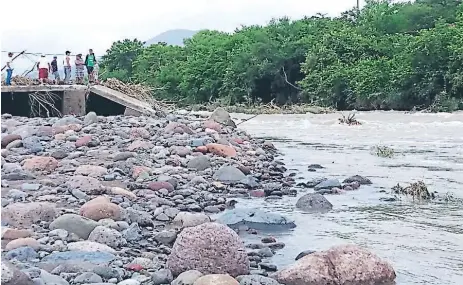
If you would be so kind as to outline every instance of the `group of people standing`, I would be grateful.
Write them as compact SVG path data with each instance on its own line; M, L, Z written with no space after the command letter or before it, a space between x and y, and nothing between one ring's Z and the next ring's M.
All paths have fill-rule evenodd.
M75 69L76 84L84 84L85 70L87 70L89 82L91 83L98 82L98 75L99 67L94 53L92 49L89 49L89 52L86 56L84 61L82 58L82 54L77 54L73 63L72 60L70 51L66 51L63 62L64 76L64 84L69 84L71 79L72 69L73 71L72 65ZM57 83L61 82L59 70L58 57L54 56L51 62L47 60L46 56L42 54L39 61L36 65L38 70L38 74L39 80L42 84L49 83L49 72L54 76L54 82ZM11 85L11 80L14 68L13 67L13 53L9 53L6 67L7 67L6 85Z

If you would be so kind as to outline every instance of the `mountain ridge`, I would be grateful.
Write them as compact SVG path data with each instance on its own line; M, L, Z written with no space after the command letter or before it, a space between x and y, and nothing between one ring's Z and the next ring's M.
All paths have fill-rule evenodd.
M172 45L183 46L183 40L189 38L190 38L195 35L198 31L186 29L171 29L173 30L168 30L162 33L161 33L145 42L145 46L150 46L148 45L156 44L160 42L164 42L168 44L168 45Z

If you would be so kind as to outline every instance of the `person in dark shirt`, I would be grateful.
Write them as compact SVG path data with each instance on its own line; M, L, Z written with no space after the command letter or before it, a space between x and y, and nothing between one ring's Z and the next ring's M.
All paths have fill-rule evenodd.
M56 83L59 83L60 79L60 77L58 69L57 56L54 56L53 60L51 62L51 70L54 77Z

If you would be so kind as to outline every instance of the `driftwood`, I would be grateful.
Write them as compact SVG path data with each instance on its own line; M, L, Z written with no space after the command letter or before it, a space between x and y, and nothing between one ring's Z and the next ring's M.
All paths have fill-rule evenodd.
M353 125L362 125L362 123L355 119L355 113L350 113L352 114L349 114L347 118L346 118L344 114L341 114L342 116L343 117L338 119L340 124L346 124L350 126Z

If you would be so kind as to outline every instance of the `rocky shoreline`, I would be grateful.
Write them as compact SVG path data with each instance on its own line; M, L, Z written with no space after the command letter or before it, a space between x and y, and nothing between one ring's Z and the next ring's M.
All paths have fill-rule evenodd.
M81 118L69 116L62 118L17 118L6 114L2 116L2 284L21 285L117 284L121 285L160 284L186 285L233 284L261 285L274 284L371 284L392 282L395 278L394 269L369 251L352 245L340 246L320 252L302 252L295 264L283 270L271 263L271 257L285 245L272 237L268 230L289 230L298 225L284 216L255 209L240 208L234 197L248 197L252 199L277 199L284 195L297 195L295 180L282 163L275 159L279 154L271 142L255 139L236 127L226 110L218 109L208 118L180 111L161 117L100 117L92 112ZM305 211L328 211L332 206L322 194L353 190L368 182L355 176L341 183L327 180L300 187L315 187L318 193L307 194L298 200L297 207ZM245 244L240 237L241 232L259 235L261 243Z

